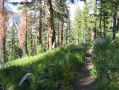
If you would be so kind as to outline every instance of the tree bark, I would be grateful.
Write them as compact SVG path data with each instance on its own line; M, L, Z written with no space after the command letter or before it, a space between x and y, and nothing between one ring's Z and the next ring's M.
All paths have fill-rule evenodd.
M97 23L96 19L97 9L96 4L96 0L93 0L94 6L93 10L94 9L93 19L94 17L94 26L92 32L92 40L90 41L94 41L96 38L96 21Z
M28 26L27 28L28 23L28 19L27 8L26 9L26 32L25 39L26 37L25 44L25 49L26 55L28 55L28 51L27 44L27 34Z
M90 41L94 41L96 38L96 27L94 27L92 33L92 40Z
M1 45L1 48L0 46L1 51L0 52L3 52L1 53L2 55L1 61L2 60L1 62L4 63L7 61L6 53L7 55L6 50L6 31L7 27L6 26L7 14L4 8L4 4L5 0L0 0L0 19L1 17L0 24L0 39L1 43L0 41Z
M104 15L104 32L103 33L105 38L106 36L106 21L105 23L106 20Z
M116 20L117 10L117 6L115 4L115 11L113 17L113 24L112 37L113 41L114 40L116 36L116 30L117 32L116 24Z
M22 51L21 52L22 56L26 56L28 51L27 50L27 14L25 12L21 12L20 14L21 18L21 21L19 27L18 37L19 43L19 47Z
M56 45L55 44L55 33L53 21L53 11L52 4L52 0L46 0L46 3L47 7L46 5L47 10L47 14L48 24L48 30L47 37L47 41L48 47L47 45L48 49L52 49L52 46Z
M42 44L42 0L39 0L40 5L39 8L39 29L37 30L39 30L38 43L41 44Z
M63 30L64 26L64 21L62 16L62 21L61 32L61 45L63 45L63 34L64 36L63 32L64 34Z
M57 21L58 24L57 27L58 32L57 30L58 35L56 36L58 36L57 39L57 43L58 45L57 46L61 45L60 44L60 23L61 22Z
M100 0L101 5L99 6L101 6L100 9L100 25L99 23L100 32L102 32L102 0Z

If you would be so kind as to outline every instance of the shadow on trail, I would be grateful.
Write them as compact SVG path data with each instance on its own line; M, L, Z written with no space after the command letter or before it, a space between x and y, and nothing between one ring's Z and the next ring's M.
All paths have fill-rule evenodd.
M92 54L86 54L85 58L86 58L85 64L81 65L75 72L75 78L73 88L74 86L74 90L95 90L96 82L96 78L92 76L90 72L93 67L92 60Z

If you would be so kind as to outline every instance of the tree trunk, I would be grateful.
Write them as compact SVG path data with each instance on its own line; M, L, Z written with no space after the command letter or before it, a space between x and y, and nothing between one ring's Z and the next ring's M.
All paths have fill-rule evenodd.
M64 34L63 35L64 31L63 33L64 24L64 20L63 20L62 21L61 32L61 45L63 45L63 36ZM63 16L62 18L63 19Z
M42 44L42 0L39 0L40 5L39 10L39 29L37 30L39 30L38 43L41 44Z
M21 12L20 14L21 18L21 21L19 27L18 38L19 42L19 46L22 51L21 50L22 54L21 52L22 56L26 56L28 51L27 50L27 14L25 12Z
M58 23L57 28L58 32L56 33L58 33L57 37L58 35L57 39L58 37L57 42L58 45L57 46L61 45L60 44L60 26L59 21L56 22Z
M67 43L68 45L71 41L72 42L71 29L71 24L69 20L69 26L67 27L69 27L68 31L68 35L67 40L68 38L68 43Z
M6 26L7 14L4 9L4 4L5 0L0 0L0 42L1 40L0 44L1 42L0 50L2 51L0 51L2 55L0 56L2 56L1 59L2 60L1 63L7 62L6 61L7 57L6 59L6 31L7 27Z
M70 35L70 20L67 21L67 22L66 35L66 44L70 43L69 42L69 38L71 38Z
M47 45L48 49L52 49L52 47L55 43L55 33L53 21L53 11L52 4L52 0L46 0L46 3L47 7L46 5L47 10L48 24L48 30L47 37L47 41L48 47Z
M104 32L103 33L105 38L106 36L106 21L105 23L106 20L104 15Z
M113 32L112 39L114 40L116 36L116 29L117 31L116 24L116 18L117 10L117 6L115 6L115 11L113 17L113 29L112 34Z
M116 22L117 31L119 31L119 11L117 11L117 24Z
M97 9L96 4L96 0L93 0L94 6L93 10L94 8L94 15L93 13L94 17L93 15L94 19L94 26L92 32L92 40L90 41L94 41L96 38L96 21L97 23L96 19Z
M3 57L5 62L7 62L7 58L6 53L7 55L6 50L6 35L3 39Z
M94 41L96 38L96 27L94 27L92 33L92 40L90 41Z
M102 32L102 0L100 0L101 5L99 6L101 6L100 9L100 25L99 23L100 32Z
M26 37L25 44L25 49L26 55L28 55L28 51L27 44L27 32L28 26L27 28L28 22L28 20L27 15L28 17L27 11L27 7L26 10L26 32L25 39Z

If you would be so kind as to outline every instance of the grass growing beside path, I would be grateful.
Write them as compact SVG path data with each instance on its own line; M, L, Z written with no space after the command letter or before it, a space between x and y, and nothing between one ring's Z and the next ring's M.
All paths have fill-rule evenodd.
M79 67L80 64L84 63L84 59L86 50L86 46L82 45L79 46L81 47L78 47L74 45L70 45L68 46L62 47L49 51L45 53L34 56L22 58L22 59L11 61L13 62L8 62L2 70L0 70L0 84L7 89L4 90L57 90L61 89L64 90L68 90L72 89L72 82L74 78L74 75L73 70L78 67ZM20 87L18 85L21 79L26 73L32 73L32 79L30 79L22 84Z
M119 45L115 40L115 42L111 40L108 38L106 39L104 39L98 40L94 46L94 56L93 61L94 67L92 71L92 74L98 77L97 89L95 90L119 90Z

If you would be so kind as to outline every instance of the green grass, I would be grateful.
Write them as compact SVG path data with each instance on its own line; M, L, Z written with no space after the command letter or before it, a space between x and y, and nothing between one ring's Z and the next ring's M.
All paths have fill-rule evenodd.
M118 84L119 80L119 45L118 43L111 40L112 39L106 38L108 39L104 39L98 40L94 46L94 56L93 61L94 67L92 71L93 75L97 76L98 77L97 90L119 90L119 82Z
M2 70L0 70L0 82L6 89L7 90L57 90L60 88L62 88L62 90L70 90L72 86L72 82L74 78L74 75L73 70L78 67L80 66L80 64L84 63L84 58L86 50L86 46L82 45L81 44L79 49L76 45L68 45L70 46L66 46L58 48L55 49L35 56L26 57L21 59L10 61L12 62L8 62ZM26 73L31 73L33 74L32 79L27 81L20 87L18 85L21 79Z

